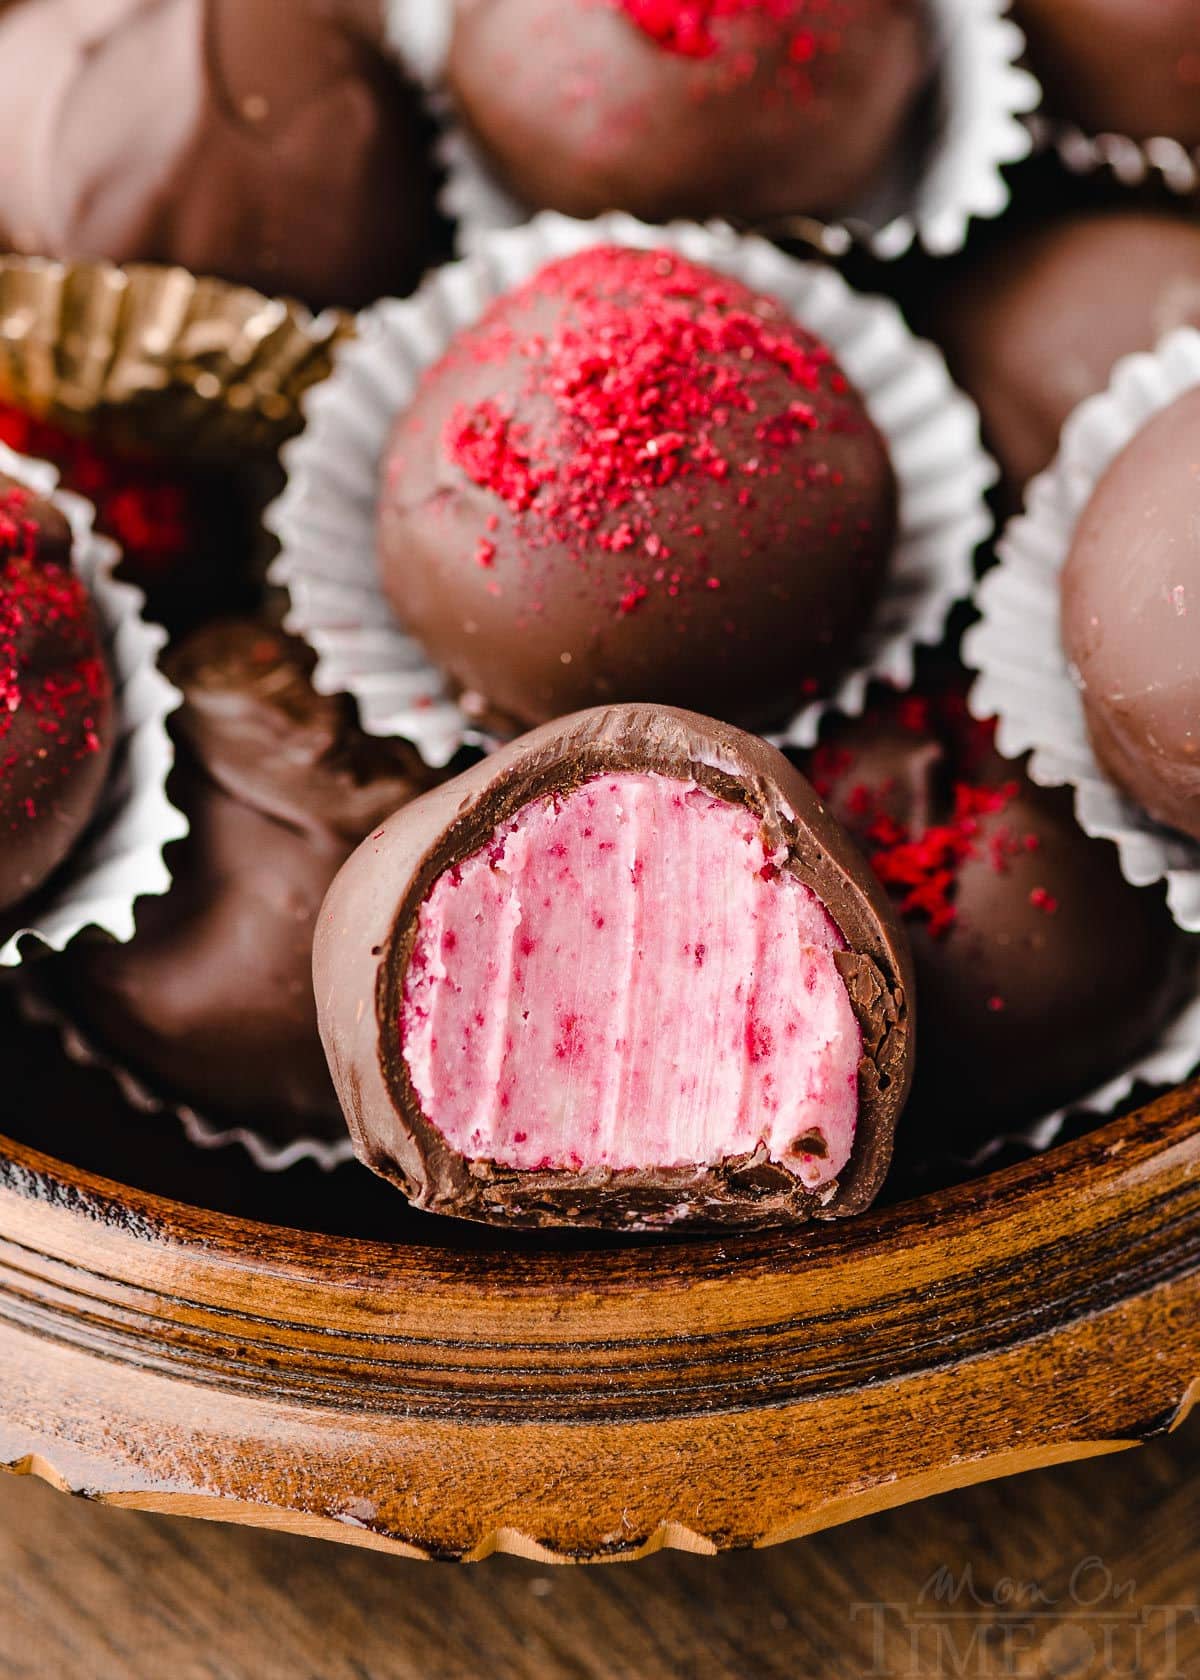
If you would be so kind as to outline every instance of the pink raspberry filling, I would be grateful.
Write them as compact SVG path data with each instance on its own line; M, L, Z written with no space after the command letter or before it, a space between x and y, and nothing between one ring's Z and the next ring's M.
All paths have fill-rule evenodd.
M438 879L422 907L399 1020L403 1054L425 1117L458 1154L520 1170L643 1169L715 1164L761 1147L814 1191L834 1181L850 1158L856 1128L861 1034L835 956L846 944L817 896L767 854L755 815L692 784L655 774L615 773L529 805L498 830L490 843Z

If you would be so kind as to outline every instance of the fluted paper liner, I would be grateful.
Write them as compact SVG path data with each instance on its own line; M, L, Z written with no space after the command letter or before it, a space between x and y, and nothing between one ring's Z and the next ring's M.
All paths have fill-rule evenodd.
M142 619L142 591L112 575L121 558L117 545L93 532L93 509L82 498L58 490L55 468L21 457L0 445L0 470L53 500L71 523L73 562L94 603L114 688L117 739L108 781L94 819L78 845L47 884L15 913L22 923L0 945L0 968L15 968L40 945L59 952L85 928L97 928L123 943L134 935L134 905L139 896L164 894L171 883L162 848L187 832L187 821L167 798L166 783L175 758L166 720L182 697L157 668L157 657L166 639L165 632Z
M107 437L192 457L234 458L248 451L271 452L298 426L300 393L327 373L332 345L349 329L349 317L332 311L314 319L302 306L172 267L64 262L0 255L0 396L38 415L76 428L102 416Z
M933 132L918 148L897 146L892 173L841 221L818 232L817 242L831 254L862 242L877 258L894 260L918 242L933 255L951 254L964 246L971 219L999 216L1010 202L1002 168L1027 156L1032 141L1023 117L1036 109L1042 95L1038 82L1019 62L1026 46L1023 33L1008 16L1009 0L930 0L933 43L929 98L935 102ZM389 0L390 42L411 73L427 88L440 129L439 156L445 172L442 209L455 226L459 255L471 255L488 233L522 224L533 214L500 181L470 135L457 120L441 81L450 37L453 0ZM789 234L787 217L762 230ZM813 225L805 217L800 236L811 239Z
M160 1094L101 1049L59 1009L35 975L18 986L17 1002L24 1018L33 1024L56 1029L66 1056L78 1066L103 1072L113 1079L127 1104L139 1113L174 1118L192 1146L206 1150L241 1148L259 1170L275 1174L309 1162L327 1173L355 1159L349 1136L332 1140L299 1136L288 1139L271 1137L251 1125L216 1121L205 1117L186 1104L177 1103Z
M291 594L288 627L308 640L318 657L313 681L322 693L351 692L369 734L408 738L432 767L443 767L463 744L486 745L417 641L400 628L382 591L376 563L376 504L381 461L394 417L411 401L422 372L438 359L456 333L478 319L490 302L551 260L598 243L673 249L780 299L800 322L830 346L885 436L900 487L900 531L887 586L854 667L831 691L796 714L781 737L788 745L811 746L828 709L861 714L870 680L911 685L916 647L940 642L950 609L971 589L973 553L992 529L983 494L996 472L980 445L977 412L951 382L939 352L910 334L894 304L855 293L829 267L792 260L761 239L680 223L659 229L618 214L585 223L547 213L520 229L490 235L475 256L437 271L411 300L381 302L358 317L358 336L340 349L332 377L309 394L306 430L283 450L288 484L265 518L282 545L271 576Z
M1157 823L1110 781L1096 761L1088 737L1081 698L1071 674L1061 641L1060 578L1079 518L1107 467L1150 417L1200 382L1200 332L1187 327L1170 334L1153 353L1132 355L1118 363L1108 390L1084 402L1066 422L1057 459L1027 489L1024 512L1009 523L998 546L999 564L982 580L977 597L982 619L964 638L964 660L979 674L970 694L970 708L978 717L998 716L997 747L1008 758L1031 752L1030 775L1043 786L1071 785L1078 819L1088 835L1114 840L1125 877L1139 888L1165 880L1169 906L1180 927L1200 933L1200 843Z
M1155 181L1177 196L1190 196L1200 188L1200 148L1189 148L1169 137L1157 137L1139 141L1116 133L1091 134L1072 123L1039 112L1028 121L1032 138L1038 149L1052 149L1067 170L1075 175L1109 174L1123 186L1136 188Z

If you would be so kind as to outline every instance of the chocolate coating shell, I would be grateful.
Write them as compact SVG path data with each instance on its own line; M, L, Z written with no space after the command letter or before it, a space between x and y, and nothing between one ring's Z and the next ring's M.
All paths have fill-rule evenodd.
M717 50L703 58L668 50L615 3L604 0L457 0L448 81L459 112L506 183L524 203L585 218L620 208L649 221L723 216L751 222L797 213L832 214L852 208L876 181L898 141L928 72L924 16L917 0L841 0L835 7L798 4L780 19L752 13L713 24ZM805 64L791 55L792 42L799 32L819 45Z
M411 290L432 253L435 227L428 148L416 96L355 27L306 0L107 0L101 5L81 5L72 0L19 0L0 13L0 141L8 164L0 176L0 240L16 250L65 258L174 263L272 292L292 293L314 306L364 304L384 293Z
M883 438L824 346L797 326L781 304L673 254L598 247L546 268L495 304L433 367L393 430L383 466L378 543L381 580L395 613L461 689L482 698L493 721L530 725L600 702L649 700L712 711L750 726L776 721L846 667L882 589L896 531L896 485ZM657 356L656 323L669 313L720 331L723 321L745 319L826 361L802 386L767 358L745 361L742 349ZM627 437L643 419L681 366L730 380L735 398L677 422L677 409L709 404L709 386L661 403L663 433L680 441L678 474L649 484L618 442L612 473L597 436ZM554 478L518 507L502 475L497 486L472 478L447 443L469 415L502 415L514 473L543 433L549 441L532 462ZM594 379L586 349L593 336L597 363L610 358L603 382L623 381L620 400L600 401L604 423L560 414L554 391ZM763 441L762 426L797 403L813 418L783 449ZM719 478L698 463L705 447L721 457ZM644 353L652 371L624 377ZM624 335L613 353L606 335ZM546 514L548 499L565 511Z
M888 903L848 838L824 813L804 778L766 743L708 718L661 707L630 705L595 709L539 728L401 811L355 853L336 878L321 913L314 945L314 980L322 1038L357 1152L366 1165L398 1186L420 1208L521 1227L572 1223L636 1230L685 1221L701 1225L760 1225L854 1213L870 1205L886 1176L896 1126L911 1080L912 986L906 942ZM816 1196L765 1153L703 1166L663 1169L518 1172L454 1154L422 1112L402 1053L397 1025L421 905L439 877L483 846L500 825L539 797L570 790L595 775L622 770L654 773L697 783L721 798L743 803L761 817L769 850L785 845L788 867L823 903L848 944L837 960L863 1034L857 1133L851 1163L838 1183Z
M342 1122L319 1043L311 984L311 940L320 903L341 863L370 827L414 795L418 768L407 753L361 737L342 700L316 696L309 684L304 650L272 630L250 621L215 626L196 633L169 656L165 667L186 698L172 725L180 754L170 791L190 821L190 833L168 854L174 882L168 895L139 904L135 939L127 945L77 942L55 970L56 994L88 1034L161 1092L216 1118L243 1121L283 1141L303 1130L325 1138L342 1135Z
M1180 1005L1195 967L1196 949L1176 928L1159 889L1136 889L1124 880L1111 843L1089 839L1077 825L1069 791L1037 788L1019 766L984 749L968 762L952 734L934 727L908 728L887 712L836 727L829 736L844 760L828 791L829 809L858 839L868 858L881 851L873 816L882 808L917 839L952 820L959 785L1012 789L1001 810L980 816L971 855L956 871L953 890L954 922L938 936L922 914L904 915L916 969L920 1016L911 1125L936 1128L939 1139L961 1149L1068 1104L1119 1073L1147 1048Z
M1089 133L1113 133L1141 140L1166 136L1190 148L1200 143L1200 11L1192 0L1014 0L1013 14L1026 34L1031 65L1043 83L1047 112L1073 122Z
M1103 475L1080 519L1061 579L1063 647L1078 680L1093 748L1105 771L1157 820L1200 839L1200 390L1191 390L1147 422Z
M1182 216L1131 210L1068 215L1013 234L957 266L930 311L929 328L945 353L955 378L980 407L986 442L1002 467L1008 501L1016 505L1030 479L1049 465L1057 452L1062 426L1080 402L1106 388L1117 360L1131 353L1149 350L1168 332L1181 325L1200 325L1200 226Z
M107 778L116 736L114 700L98 622L85 588L72 569L72 538L67 519L53 504L0 473L0 912L10 911L31 897L66 859L94 817Z

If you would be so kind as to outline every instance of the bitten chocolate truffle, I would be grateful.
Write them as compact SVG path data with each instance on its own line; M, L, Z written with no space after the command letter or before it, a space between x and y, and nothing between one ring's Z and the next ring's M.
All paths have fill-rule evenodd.
M886 899L846 836L824 815L805 780L773 748L722 723L662 707L620 706L574 715L526 736L403 811L372 835L341 871L321 912L313 953L318 1012L331 1069L360 1157L422 1208L515 1225L579 1224L638 1230L682 1223L756 1225L849 1214L868 1206L883 1181L910 1079L911 991L906 945Z
M1167 332L1182 325L1200 325L1200 226L1185 217L1136 210L1067 215L987 243L981 253L956 266L929 313L929 331L944 350L956 379L980 407L987 444L1002 466L1009 502L1018 503L1027 483L1055 458L1063 424L1080 402L1106 388L1116 361L1129 354L1152 349Z
M135 937L127 946L78 940L54 967L56 995L87 1034L163 1096L189 1104L213 1120L244 1121L271 1138L345 1135L318 1038L311 982L311 941L319 904L340 866L365 834L428 783L411 752L363 737L343 700L316 696L308 681L308 658L300 646L261 624L240 620L198 631L166 658L167 674L184 690L184 704L172 723L179 754L170 792L190 820L190 834L168 853L174 883L167 896L141 901Z
M922 0L457 0L448 76L458 110L509 187L528 205L586 217L621 208L651 221L720 216L751 222L795 213L832 214L851 210L880 178L918 99L929 69L926 21Z
M360 32L314 0L108 0L98 7L67 0L19 0L0 9L0 242L20 251L66 258L173 263L311 303L354 306L413 287L434 249L433 186L418 98Z
M812 756L808 771L832 814L846 825L892 895L912 940L920 1008L916 1086L910 1111L913 1128L935 1128L939 1141L960 1149L977 1144L1003 1127L1027 1123L1100 1087L1147 1048L1181 1002L1197 953L1174 925L1160 889L1135 889L1123 879L1113 845L1090 839L1077 827L1069 791L1035 787L1019 765L997 757L990 727L971 720L958 693L886 702L863 719L836 725Z
M1168 136L1189 148L1200 144L1200 11L1193 0L1014 0L1013 14L1026 34L1031 65L1043 83L1047 112L1075 123L1088 133L1115 133L1139 140Z
M7 475L0 474L0 912L10 911L42 886L72 850L94 815L102 793L116 738L112 684L92 603L84 584L72 569L70 526L60 510Z
M1113 780L1156 819L1200 840L1200 390L1191 390L1147 422L1104 474L1079 520L1062 577L1062 626L1064 649L1079 684L1092 745L1101 765Z
M781 304L668 251L595 247L546 266L457 337L399 419L385 454L378 549L383 585L396 614L475 703L518 723L535 723L596 702L639 700L698 706L749 724L781 716L847 666L882 588L896 533L896 485L884 442L829 349L794 321Z

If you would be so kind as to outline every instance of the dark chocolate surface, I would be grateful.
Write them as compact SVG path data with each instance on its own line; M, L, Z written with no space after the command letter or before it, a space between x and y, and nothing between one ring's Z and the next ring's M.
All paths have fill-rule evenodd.
M809 768L815 784L889 885L912 941L919 1005L916 1083L906 1133L917 1156L932 1142L963 1156L1001 1131L1016 1128L1095 1090L1144 1051L1182 1001L1200 952L1175 928L1160 888L1137 889L1123 880L1112 844L1087 838L1075 822L1070 791L1036 788L1019 765L995 755L987 728L968 719L960 700L944 695L882 704L862 720L841 722L829 729Z
M57 507L0 473L0 911L10 912L43 885L69 854L98 808L117 736L111 678L105 659L99 626L85 586L72 569L72 538L67 520Z
M928 74L924 7L915 0L795 0L788 6L746 6L739 15L711 18L690 46L670 25L671 6L624 6L620 0L457 0L448 75L457 108L501 176L525 204L585 217L620 208L651 221L719 216L752 222L779 216L846 212L861 199L887 166Z
M1080 518L1062 578L1063 647L1080 684L1091 739L1100 763L1118 784L1156 819L1200 840L1200 390L1191 390L1148 421L1106 471Z
M71 0L19 0L0 12L0 140L8 163L0 176L0 241L20 251L60 257L165 262L300 298L313 305L361 305L384 293L409 291L432 255L435 222L428 142L417 97L349 17L309 0L108 0L102 5L80 5Z
M1164 136L1190 147L1200 144L1200 10L1193 0L1014 0L1013 14L1027 36L1030 64L1043 83L1047 112L1080 125L1087 133L1113 133L1141 140Z
M980 407L987 444L1002 465L1008 504L1017 505L1025 487L1056 455L1062 426L1077 404L1107 387L1115 362L1131 353L1152 349L1162 336L1179 326L1200 324L1200 226L1183 214L1169 215L1135 208L1054 216L998 240L985 240L940 279L925 324L945 353L955 378Z
M398 1185L416 1206L520 1227L569 1223L627 1229L664 1227L674 1223L753 1226L854 1213L869 1205L883 1183L911 1076L912 992L907 945L888 903L846 836L825 816L806 781L773 748L725 724L661 707L619 706L579 714L536 730L401 811L356 852L339 874L321 912L314 948L314 980L323 1041L357 1152L366 1165ZM863 1036L857 1133L851 1162L834 1189L814 1195L782 1167L758 1156L673 1169L516 1172L454 1154L423 1114L401 1052L397 1023L421 905L439 877L485 844L500 825L533 801L616 769L649 772L692 781L761 815L768 848L787 847L786 865L819 897L848 944L839 963Z
M849 664L882 586L896 531L896 486L883 439L827 348L796 324L782 305L672 253L596 247L549 266L495 303L477 326L458 336L397 422L384 462L379 534L381 580L397 615L455 681L499 717L530 725L592 704L639 699L700 708L753 725L781 718Z
M245 1121L277 1141L304 1134L336 1138L343 1128L318 1039L311 983L311 936L321 901L342 862L367 831L414 795L427 778L409 750L363 738L342 699L318 697L308 682L309 659L298 646L268 627L248 621L215 625L192 636L167 658L167 672L186 694L173 725L180 756L170 791L191 822L191 833L167 853L174 881L168 896L141 901L133 943L77 942L51 973L55 993L91 1038L161 1094L192 1105L211 1120Z

